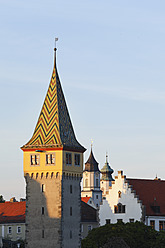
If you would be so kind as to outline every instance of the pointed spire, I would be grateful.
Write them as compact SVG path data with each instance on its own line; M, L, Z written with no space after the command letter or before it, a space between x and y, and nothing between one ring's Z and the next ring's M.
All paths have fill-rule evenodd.
M61 85L57 70L56 61L56 51L57 49L55 44L54 53L54 64L52 76L42 109L34 132L32 137L28 143L21 148L26 149L32 148L33 149L39 148L62 147L66 149L71 149L85 152L85 148L79 144L75 136L73 128L69 114L64 96ZM55 43L58 39L57 37Z
M100 172L98 167L98 163L95 158L93 154L92 147L91 145L91 152L89 157L86 163L85 164L85 170L83 171L91 171L89 172L95 171L96 173L96 171Z

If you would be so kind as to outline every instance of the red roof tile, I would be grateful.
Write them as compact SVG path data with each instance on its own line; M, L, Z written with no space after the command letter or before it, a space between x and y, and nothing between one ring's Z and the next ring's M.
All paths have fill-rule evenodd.
M81 200L86 203L88 203L88 202L91 197L81 197Z
M128 179L127 177L127 182L128 180L129 184L133 186L133 190L135 190L137 195L139 196L139 200L142 200L142 204L145 205L146 209L145 208L146 214L147 216L152 215L150 216L156 215L161 216L165 216L165 181L163 180L158 180L138 179Z
M25 222L25 218L26 202L6 202L4 203L0 203L0 223L23 223Z

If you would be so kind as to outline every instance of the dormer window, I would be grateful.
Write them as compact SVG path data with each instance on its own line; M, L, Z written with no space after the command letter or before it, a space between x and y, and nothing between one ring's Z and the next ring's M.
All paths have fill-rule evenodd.
M154 212L155 213L157 214L160 213L160 206L151 206L151 208Z
M73 154L70 153L66 153L66 165L72 165L72 156L71 155Z
M39 165L39 155L31 155L31 166L34 166Z
M55 155L50 153L51 154L46 154L46 165L51 165L55 164Z

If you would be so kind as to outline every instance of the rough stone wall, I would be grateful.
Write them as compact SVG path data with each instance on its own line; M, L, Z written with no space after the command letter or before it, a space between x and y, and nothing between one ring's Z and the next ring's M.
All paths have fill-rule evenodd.
M26 180L26 229L26 248L35 248L39 247L40 248L44 247L51 248L61 248L61 175L50 177L50 175L41 175L43 174L35 174L30 177L27 174L25 178ZM42 184L44 185L43 188L44 193L42 190Z
M62 203L63 201L62 208L62 247L65 248L77 248L81 247L81 242L80 240L81 236L80 229L81 209L81 195L80 182L80 178L78 177L64 177L62 183Z

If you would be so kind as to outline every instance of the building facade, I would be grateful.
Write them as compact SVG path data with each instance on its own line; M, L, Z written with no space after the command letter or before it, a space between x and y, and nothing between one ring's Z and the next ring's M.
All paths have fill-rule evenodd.
M81 192L81 196L84 197L91 197L93 200L97 208L99 208L100 204L102 201L102 192L100 189L100 171L98 167L98 164L93 154L92 147L91 148L91 152L89 157L86 163L85 164L85 168L83 172L83 189Z
M80 241L80 219L81 197L80 183L81 181L83 169L83 155L85 148L79 144L75 136L67 107L58 74L56 64L56 48L55 51L55 55L54 66L52 76L41 112L32 137L22 148L24 156L24 174L26 182L26 247L29 248L43 247L70 248L77 248L81 246Z
M111 223L115 223L119 221L128 222L142 221L142 222L158 231L165 230L165 202L164 198L165 192L165 181L157 178L153 180L145 179L139 179L127 178L124 176L122 171L118 171L118 176L115 177L115 181L112 181L112 185L109 189L109 191L106 196L104 196L102 204L100 207L99 215L100 221L100 225L103 225Z
M18 248L21 240L24 241L25 239L25 216L26 202L5 202L0 204L0 247L3 247L3 243L6 241L16 242L18 244Z

